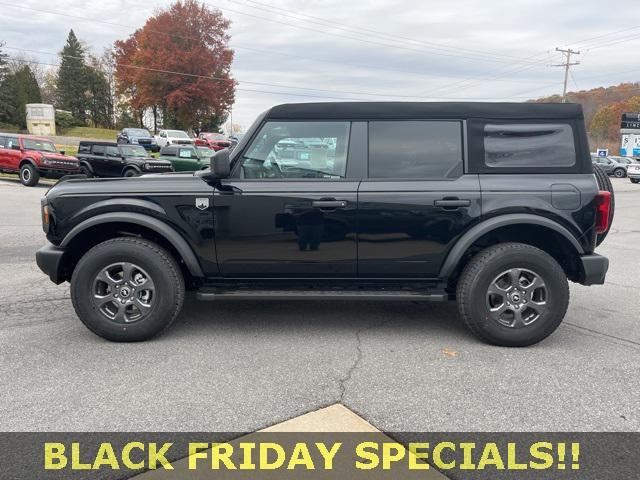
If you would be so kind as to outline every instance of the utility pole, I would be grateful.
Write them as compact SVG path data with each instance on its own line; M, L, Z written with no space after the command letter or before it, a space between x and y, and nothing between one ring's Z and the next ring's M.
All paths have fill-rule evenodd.
M581 62L571 62L571 55L579 55L581 51L576 51L569 48L565 49L556 48L555 50L562 53L566 61L564 63L551 65L554 66L563 67L565 68L564 83L562 98L562 102L566 104L566 97L568 80L569 70L571 66L579 65Z

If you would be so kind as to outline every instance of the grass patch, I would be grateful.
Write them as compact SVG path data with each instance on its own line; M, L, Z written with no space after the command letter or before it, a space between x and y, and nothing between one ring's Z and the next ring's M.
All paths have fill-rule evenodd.
M66 156L67 155L74 156L78 153L78 147L79 146L75 145L55 144L56 149L59 151L64 151Z
M120 131L114 130L101 128L83 127L75 127L66 131L61 135L65 136L111 141L115 142L117 135Z

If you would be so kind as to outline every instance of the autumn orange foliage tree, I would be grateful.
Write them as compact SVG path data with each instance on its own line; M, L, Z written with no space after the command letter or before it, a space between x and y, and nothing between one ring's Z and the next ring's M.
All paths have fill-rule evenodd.
M233 53L228 44L230 37L227 33L230 23L219 10L212 9L194 0L180 0L148 19L145 25L126 40L116 41L114 45L115 75L117 92L126 98L133 109L139 112L151 109L155 117L159 114L165 127L189 128L220 123L233 103L236 83L231 76Z

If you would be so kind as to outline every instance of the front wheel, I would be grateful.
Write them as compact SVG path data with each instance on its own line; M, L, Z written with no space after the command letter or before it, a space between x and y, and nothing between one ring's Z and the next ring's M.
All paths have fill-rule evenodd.
M569 304L569 289L566 275L556 260L545 252L530 245L515 243L502 243L486 249L475 256L464 268L457 286L457 301L460 314L470 331L486 342L500 346L519 347L532 345L541 341L553 333L563 320Z
M635 184L639 183L640 181L640 179L630 179L631 182Z
M78 317L92 332L110 341L126 342L147 340L167 329L174 321L182 306L185 290L183 276L174 258L165 249L154 243L140 238L120 237L100 243L87 252L80 260L74 270L71 281L71 298Z
M38 184L40 176L39 172L36 167L29 163L25 163L20 169L19 174L21 183L26 186L34 186Z
M624 169L620 168L614 170L613 175L617 178L624 178L626 175L626 173Z
M125 170L123 174L124 177L134 177L139 175L139 173L136 169L132 168L129 168Z

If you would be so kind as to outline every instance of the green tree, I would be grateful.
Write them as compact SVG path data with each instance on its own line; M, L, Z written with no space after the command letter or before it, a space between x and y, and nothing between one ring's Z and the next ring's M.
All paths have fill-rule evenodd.
M70 30L67 41L60 54L61 60L58 72L57 87L57 107L61 109L70 111L74 117L83 122L86 122L87 102L85 95L87 88L87 69L85 65L85 52L83 47L72 30Z
M3 88L11 99L11 103L6 122L19 126L21 128L26 128L26 104L33 103L41 103L42 100L39 87L35 76L29 65L24 65L8 75L3 82Z
M9 123L11 115L15 108L11 92L12 87L8 82L10 75L8 64L8 58L7 54L3 52L1 48L4 46L4 42L0 42L0 122Z
M94 127L103 126L108 127L112 127L112 99L110 86L105 74L101 71L91 66L87 66L85 75L87 82L86 98L87 100L87 108L89 112L90 120Z

